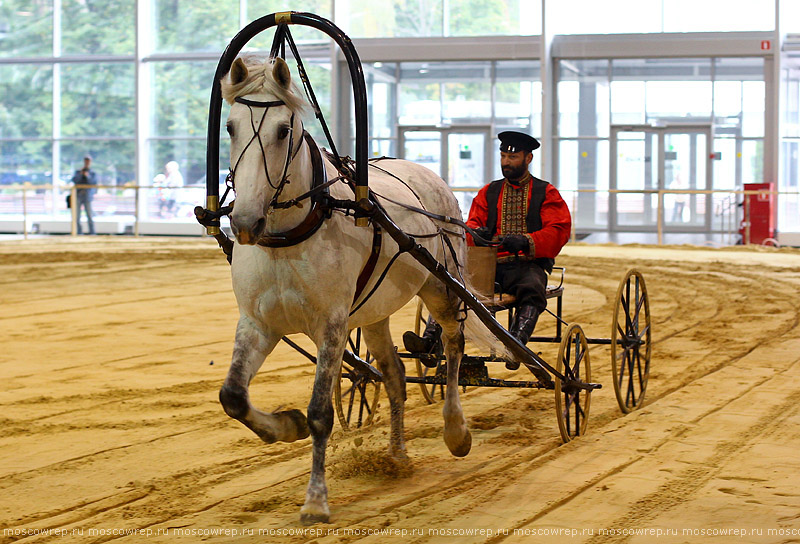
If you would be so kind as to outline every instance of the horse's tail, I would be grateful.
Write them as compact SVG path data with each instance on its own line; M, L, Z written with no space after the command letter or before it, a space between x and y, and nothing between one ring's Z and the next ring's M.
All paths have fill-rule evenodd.
M497 356L511 360L514 358L503 343L488 328L473 311L467 309L467 317L464 323L464 331L466 340L486 349L492 350ZM475 294L476 298L484 305L491 303L491 300L479 294L469 281L469 276L465 273L464 280L465 286L470 292Z

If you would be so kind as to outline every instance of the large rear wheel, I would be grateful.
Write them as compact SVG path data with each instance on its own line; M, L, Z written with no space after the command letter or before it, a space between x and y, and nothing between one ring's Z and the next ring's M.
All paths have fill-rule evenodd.
M335 406L340 424L345 431L353 430L370 425L373 421L378 405L380 396L381 382L375 380L374 375L360 365L342 361L339 378L335 383L334 388ZM374 364L374 359L366 348L362 338L361 329L351 331L348 343L348 348L354 355L370 365Z
M615 394L622 413L628 413L640 407L644 400L649 374L651 351L651 323L648 294L643 276L638 270L631 269L625 275L619 285L616 297L611 335L611 359Z
M591 391L573 387L557 378L555 378L555 404L558 423L562 439L565 443L570 441L574 438L585 434L587 427L591 396ZM568 379L587 383L591 381L591 371L587 339L581 327L576 324L570 324L563 336L559 348L558 358L556 362L556 370Z

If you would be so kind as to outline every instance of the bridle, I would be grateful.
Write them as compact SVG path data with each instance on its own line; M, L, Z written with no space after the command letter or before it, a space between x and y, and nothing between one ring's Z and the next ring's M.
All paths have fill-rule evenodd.
M240 154L228 176L232 187L235 191L235 175L239 164L250 145L257 139L261 150L261 157L268 183L275 192L266 209L266 213L271 213L274 209L286 207L277 201L285 186L290 183L288 176L288 170L290 165L303 145L304 138L299 138L299 142L293 153L292 149L294 144L294 127L295 113L291 114L288 137L287 153L282 174L277 184L273 183L269 174L265 149L261 139L260 132L270 107L287 106L283 100L265 101L258 101L237 97L235 102L248 106L250 114L250 123L253 131L253 135ZM265 108L257 127L256 126L253 108Z

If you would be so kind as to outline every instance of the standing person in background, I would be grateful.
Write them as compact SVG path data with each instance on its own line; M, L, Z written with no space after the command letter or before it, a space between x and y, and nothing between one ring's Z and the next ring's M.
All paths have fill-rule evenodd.
M95 231L92 208L91 203L96 189L92 187L80 187L90 185L97 186L97 180L96 173L91 169L92 157L87 154L84 158L84 164L82 169L76 170L72 178L72 183L78 186L76 193L77 199L77 203L72 204L76 205L77 227L77 233L82 235L81 221L80 223L81 207L85 210L89 229L89 234L94 235Z
M162 180L161 186L166 188L159 191L159 217L171 216L175 212L176 196L175 188L183 187L184 183L183 177L179 169L179 164L175 161L168 161L165 166L166 176L161 176Z

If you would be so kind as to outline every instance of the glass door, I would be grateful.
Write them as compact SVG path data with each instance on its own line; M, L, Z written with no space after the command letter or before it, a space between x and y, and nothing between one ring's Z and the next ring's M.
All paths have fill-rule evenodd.
M683 191L690 190L701 190L709 188L707 181L707 173L709 154L708 148L709 136L703 132L681 132L677 129L667 128L664 132L664 178L663 188L667 190ZM707 194L666 193L663 200L663 214L665 230L677 230L682 231L710 226L710 215L707 208L710 201Z
M658 191L684 191L709 189L711 182L711 160L709 144L712 140L710 126L611 126L611 190L617 190L609 196L610 228L617 231L650 231L656 229L660 215L663 230L667 232L684 232L711 231L711 200L705 194L664 192L660 201Z
M612 131L611 152L612 156L611 167L611 189L617 189L610 196L610 222L613 230L639 230L643 227L647 230L655 228L657 220L657 194L646 192L657 190L659 182L660 151L658 134L653 128L622 128Z

